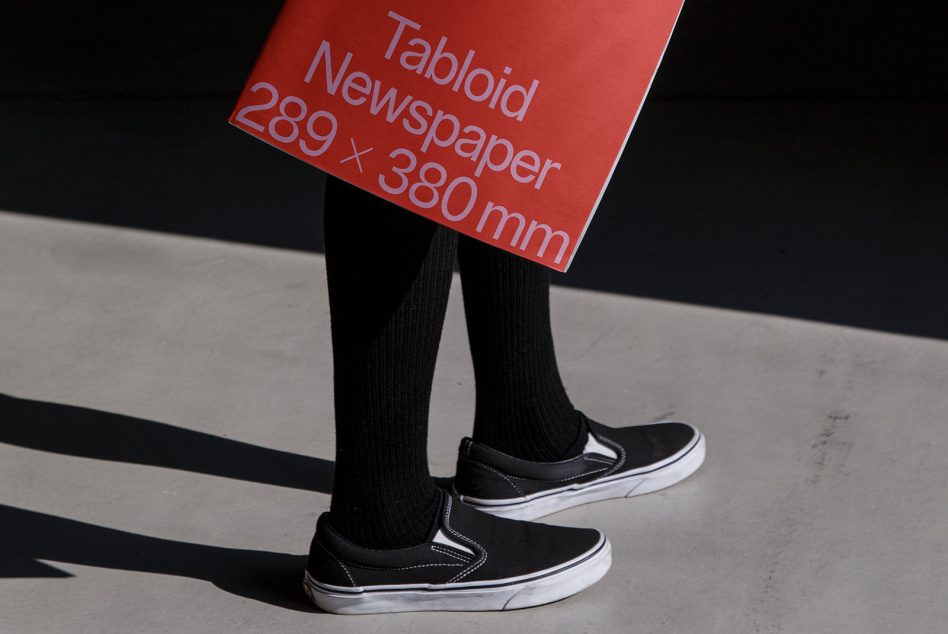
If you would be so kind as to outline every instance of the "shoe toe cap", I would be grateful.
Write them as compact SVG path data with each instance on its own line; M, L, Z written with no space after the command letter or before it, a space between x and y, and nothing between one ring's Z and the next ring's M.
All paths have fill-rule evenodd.
M681 422L668 422L660 425L661 429L659 435L659 439L665 450L670 454L676 453L691 443L693 439L697 436L699 432L696 428L689 424Z
M627 454L627 463L629 468L644 466L661 461L677 453L691 444L699 433L695 427L687 423L669 421L651 424L604 430L602 434L608 436L623 446Z
M513 547L510 552L503 555L509 561L518 561L518 569L509 571L519 575L528 574L557 567L592 553L605 538L600 531L593 529L553 526L540 523L530 523L521 533L521 539L508 543Z
M604 540L603 533L594 529L567 527L494 517L473 509L461 507L457 511L458 523L469 530L468 534L488 555L479 569L471 575L473 579L492 579L522 576L557 567L595 551Z

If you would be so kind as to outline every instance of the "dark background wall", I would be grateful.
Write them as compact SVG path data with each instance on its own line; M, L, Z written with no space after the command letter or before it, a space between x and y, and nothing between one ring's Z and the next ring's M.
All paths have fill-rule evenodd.
M620 166L571 271L557 283L652 297L799 317L948 339L948 178L948 67L940 2L823 2L739 0L716 2L688 0L676 33ZM229 127L224 121L281 4L274 0L137 3L96 0L79 3L5 1L0 15L0 209L307 250L321 250L321 174Z
M948 95L944 16L940 2L825 1L688 0L653 95L657 98L852 99L856 98L943 99ZM165 0L161 2L90 0L80 3L14 0L4 3L0 48L2 62L0 90L6 96L19 94L153 97L212 95L231 97L240 88L281 4L278 0ZM578 0L594 8L599 0Z

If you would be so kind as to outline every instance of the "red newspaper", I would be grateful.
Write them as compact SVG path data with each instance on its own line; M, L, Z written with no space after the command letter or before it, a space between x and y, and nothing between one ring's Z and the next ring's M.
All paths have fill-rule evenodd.
M233 125L318 168L457 231L563 272L567 269L597 207L631 131L681 10L682 0L597 0L593 2L535 2L438 0L287 0L230 118Z

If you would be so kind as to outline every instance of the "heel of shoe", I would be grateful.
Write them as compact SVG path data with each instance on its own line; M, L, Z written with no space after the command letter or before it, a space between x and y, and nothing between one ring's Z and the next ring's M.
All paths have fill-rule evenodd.
M333 591L320 585L307 571L304 575L302 583L304 591L314 605L322 611L337 614L359 614L377 612L377 609L373 610L371 605L367 605L366 596L355 588L353 592L343 591Z
M460 496L489 499L526 499L523 491L508 477L501 472L485 464L460 456L457 462L454 486L455 493Z

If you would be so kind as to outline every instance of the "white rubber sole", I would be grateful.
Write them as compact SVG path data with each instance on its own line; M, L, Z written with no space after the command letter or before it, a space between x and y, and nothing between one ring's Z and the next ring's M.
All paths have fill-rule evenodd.
M595 548L572 560L554 568L523 576L493 581L430 585L401 585L348 588L321 584L306 573L303 582L305 592L317 607L325 611L338 614L368 614L415 611L493 611L517 609L546 604L571 596L589 587L603 577L611 566L611 544L604 535Z
M701 466L705 458L705 437L699 433L697 440L659 465L583 484L576 484L535 494L527 497L502 500L485 500L457 494L462 501L484 512L497 516L521 520L534 520L570 508L603 500L643 495L669 487L689 477Z

